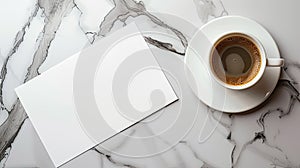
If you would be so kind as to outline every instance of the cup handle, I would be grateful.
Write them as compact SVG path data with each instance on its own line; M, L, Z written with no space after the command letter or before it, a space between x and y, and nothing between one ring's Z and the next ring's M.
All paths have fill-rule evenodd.
M282 67L284 64L284 59L280 58L267 58L267 66L272 67Z

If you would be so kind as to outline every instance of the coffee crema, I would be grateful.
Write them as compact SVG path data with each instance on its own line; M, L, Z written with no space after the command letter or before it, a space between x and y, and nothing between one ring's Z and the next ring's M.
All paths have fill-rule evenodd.
M211 66L216 76L222 81L230 85L242 85L246 84L256 77L259 71L262 63L261 58L261 53L259 48L255 41L253 41L251 37L241 33L232 33L224 36L219 39L215 44L211 52Z

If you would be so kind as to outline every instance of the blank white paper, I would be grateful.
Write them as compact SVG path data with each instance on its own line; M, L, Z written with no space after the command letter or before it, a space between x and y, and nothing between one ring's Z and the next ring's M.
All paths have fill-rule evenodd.
M130 24L124 28L115 32L107 37L103 38L81 52L72 56L66 60L24 84L16 88L16 92L26 112L55 166L58 167L105 140L155 112L178 99L172 88L163 73L135 24ZM75 100L77 95L74 95L74 89L79 89L74 87L74 74L77 67L78 69L78 61L82 56L94 58L99 57L95 73L93 75L93 95L97 110L89 106L91 97L85 99L80 97L76 100L83 100L79 106ZM77 92L84 95L90 88L80 88ZM77 107L87 107L85 112ZM127 102L122 100L128 98ZM90 66L95 66L92 62ZM135 73L129 76L134 71Z

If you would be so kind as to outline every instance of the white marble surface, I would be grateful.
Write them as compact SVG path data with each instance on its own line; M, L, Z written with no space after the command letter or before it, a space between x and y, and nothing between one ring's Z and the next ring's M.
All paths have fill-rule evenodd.
M36 1L30 0L17 1L13 0L7 1L1 0L0 12L1 30L0 49L1 53L0 62L2 67L0 101L1 105L0 122L0 154L2 167L53 167L51 162L14 92L14 88L27 81L80 50L85 46L132 21L136 21L144 33L145 39L150 45L156 58L162 67L167 70L167 76L179 97L180 101L176 102L150 118L138 124L97 147L76 158L62 167L129 167L134 168L163 167L184 167L188 168L203 167L273 167L300 167L300 134L298 130L300 123L299 77L300 63L298 51L300 35L299 7L300 1L243 0L237 1L221 0L145 0L141 2L130 0L67 0L63 1L43 0ZM184 53L190 39L193 35L197 28L214 18L223 15L239 15L251 18L259 22L272 34L278 45L282 57L286 59L286 66L282 72L282 76L274 92L265 104L251 113L230 115L211 110L195 98L185 80L183 62ZM168 131L162 129L172 125Z

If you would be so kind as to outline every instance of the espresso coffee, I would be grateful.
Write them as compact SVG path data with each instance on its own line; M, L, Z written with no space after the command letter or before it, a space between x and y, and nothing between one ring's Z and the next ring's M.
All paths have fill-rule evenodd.
M213 47L211 54L211 66L216 76L222 81L230 85L243 85L251 81L258 73L261 67L261 52L257 44L252 38L247 35L240 33L232 33L224 36L217 41Z

